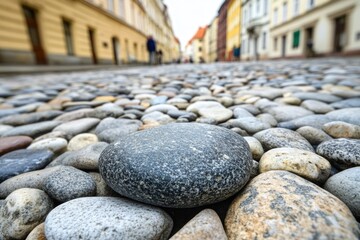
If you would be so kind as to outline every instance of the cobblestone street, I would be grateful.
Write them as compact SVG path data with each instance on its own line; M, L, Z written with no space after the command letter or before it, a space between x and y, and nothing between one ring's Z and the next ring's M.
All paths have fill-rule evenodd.
M0 77L0 239L23 239L31 230L33 235L46 232L47 239L62 239L89 234L93 240L106 235L108 239L116 239L107 228L120 232L124 224L119 218L138 224L136 229L124 231L124 240L135 236L139 239L150 236L154 239L166 239L175 234L174 239L179 239L197 228L202 220L211 225L211 235L218 239L239 235L247 239L268 235L286 239L291 231L294 239L322 238L327 239L358 239L360 235L358 224L360 217L360 58L321 58L308 60L301 60L171 65L62 73L32 74ZM27 200L31 209L21 214L15 214ZM106 222L107 229L103 230L96 228L99 221ZM12 224L34 218L31 224ZM274 225L266 223L267 219L277 219ZM198 216L180 230L192 217ZM25 236L18 236L16 232L23 232Z

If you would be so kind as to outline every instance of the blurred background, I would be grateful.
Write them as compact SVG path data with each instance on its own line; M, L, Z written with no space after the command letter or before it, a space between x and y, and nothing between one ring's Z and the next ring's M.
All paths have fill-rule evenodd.
M187 63L206 63L220 61L241 61L286 58L294 58L360 55L360 0L190 0L34 0L0 1L0 65L117 65L144 64L149 62L153 56L152 64L189 62Z

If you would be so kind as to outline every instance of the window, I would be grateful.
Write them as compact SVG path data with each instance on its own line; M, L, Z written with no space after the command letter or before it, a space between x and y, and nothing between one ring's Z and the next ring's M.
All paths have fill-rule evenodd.
M252 5L250 2L249 7L249 21L250 21L252 14Z
M315 0L308 0L308 7L309 9L313 8L315 4Z
M114 12L114 0L107 0L107 7L108 11L113 12Z
M299 13L299 0L294 0L294 16L297 16Z
M202 52L202 47L199 47L198 50L200 52Z
M274 24L276 25L278 22L278 10L276 7L274 10Z
M120 17L125 18L125 11L124 11L125 9L124 0L118 0L118 13Z
M294 49L299 47L300 43L300 30L298 30L294 32L293 35L293 47Z
M257 0L256 3L256 11L258 17L260 14L260 0Z
M73 47L72 36L71 27L71 23L69 21L65 20L63 20L63 24L65 40L67 52L68 55L74 55Z
M278 40L276 36L274 39L274 51L277 51Z
M284 2L283 5L283 21L284 23L287 19L287 2Z
M266 48L266 40L267 36L266 32L263 32L262 40L263 42L262 43L262 47L264 51Z
M264 15L266 16L268 13L268 0L264 0L264 6L263 4L264 10Z

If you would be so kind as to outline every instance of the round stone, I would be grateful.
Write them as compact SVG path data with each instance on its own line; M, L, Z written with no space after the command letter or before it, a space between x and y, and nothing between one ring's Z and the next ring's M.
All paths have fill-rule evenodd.
M328 192L314 184L294 174L284 171L270 171L261 174L251 180L243 190L237 196L230 206L225 221L225 229L229 239L262 239L266 238L271 239L359 239L360 235L359 225L348 208L343 202Z
M164 240L169 238L173 224L172 219L161 209L124 199L112 197L87 197L77 199L64 203L53 210L47 217L45 223L45 235L48 240L71 239L100 239L104 240L125 239L149 239Z
M335 122L330 122L326 124L324 124L323 129L326 133L335 138L351 138L360 139L360 126L344 122L338 121L333 121Z
M352 212L356 218L360 219L360 199L359 195L360 191L360 167L355 167L343 171L334 175L327 180L324 186L324 188L336 196L346 204Z
M35 150L36 149L47 149L55 153L61 153L66 150L67 144L67 140L66 140L62 138L48 138L36 142L30 145L28 148L29 149Z
M263 148L261 144L256 138L252 137L244 137L244 138L247 142L249 145L252 155L252 157L256 160L260 160L261 156L265 153L264 152Z
M312 152L307 151L293 148L277 148L269 151L264 154L260 160L259 165L259 169L261 173L273 170L285 170L296 174L309 180L313 182L320 183L324 183L328 178L330 174L331 170L331 164L324 158Z
M353 167L360 166L360 140L356 139L351 139L339 138L341 139L336 139L324 142L319 145L316 150L317 154L321 155L327 159L336 167L342 170Z
M26 188L22 188L17 190L13 192L5 199L5 203L0 209L0 239L25 239L28 234L39 224L42 222L53 207L53 202L45 192L37 189Z
M40 224L32 230L25 240L46 240L44 227L44 223L42 223Z
M53 198L60 202L65 202L77 198L89 196L92 196L96 194L96 184L92 177L88 174L84 172L73 167L64 166L55 172L51 174L45 179L43 189Z
M176 123L130 134L125 138L108 146L102 153L99 160L99 168L101 174L109 186L122 195L142 202L165 207L194 207L222 201L239 191L249 179L252 161L249 147L245 140L239 135L230 130L210 125L194 123Z
M79 150L91 144L98 142L98 138L95 134L85 133L83 134L81 134L77 135L70 140L67 148L68 148L69 151L72 151Z

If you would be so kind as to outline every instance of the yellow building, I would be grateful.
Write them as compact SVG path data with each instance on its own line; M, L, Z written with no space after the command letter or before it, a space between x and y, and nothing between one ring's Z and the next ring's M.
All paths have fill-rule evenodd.
M146 51L146 41L148 33L153 34L156 40L159 35L159 45L163 46L166 57L171 54L172 42L163 37L172 33L171 23L166 22L168 18L164 4L161 12L161 23L164 30L160 32L147 30L150 20L150 15L141 0L26 0L12 0L10 1L0 1L0 64L116 64L134 62L148 62L148 55ZM144 2L153 2L149 0ZM156 2L163 2L154 0Z
M360 0L273 0L271 3L271 16L270 20L271 40L270 55L272 58L285 57L302 57L307 56L311 57L316 55L321 56L332 54L360 54Z
M233 49L236 48L240 48L241 42L241 37L240 39L241 31L241 0L230 0L228 4L227 17L226 43L226 59L229 60L234 60L233 57Z
M209 48L208 52L209 56L208 58L209 62L215 62L217 59L217 37L218 21L218 17L215 17L211 23L208 29L209 35L210 35Z

